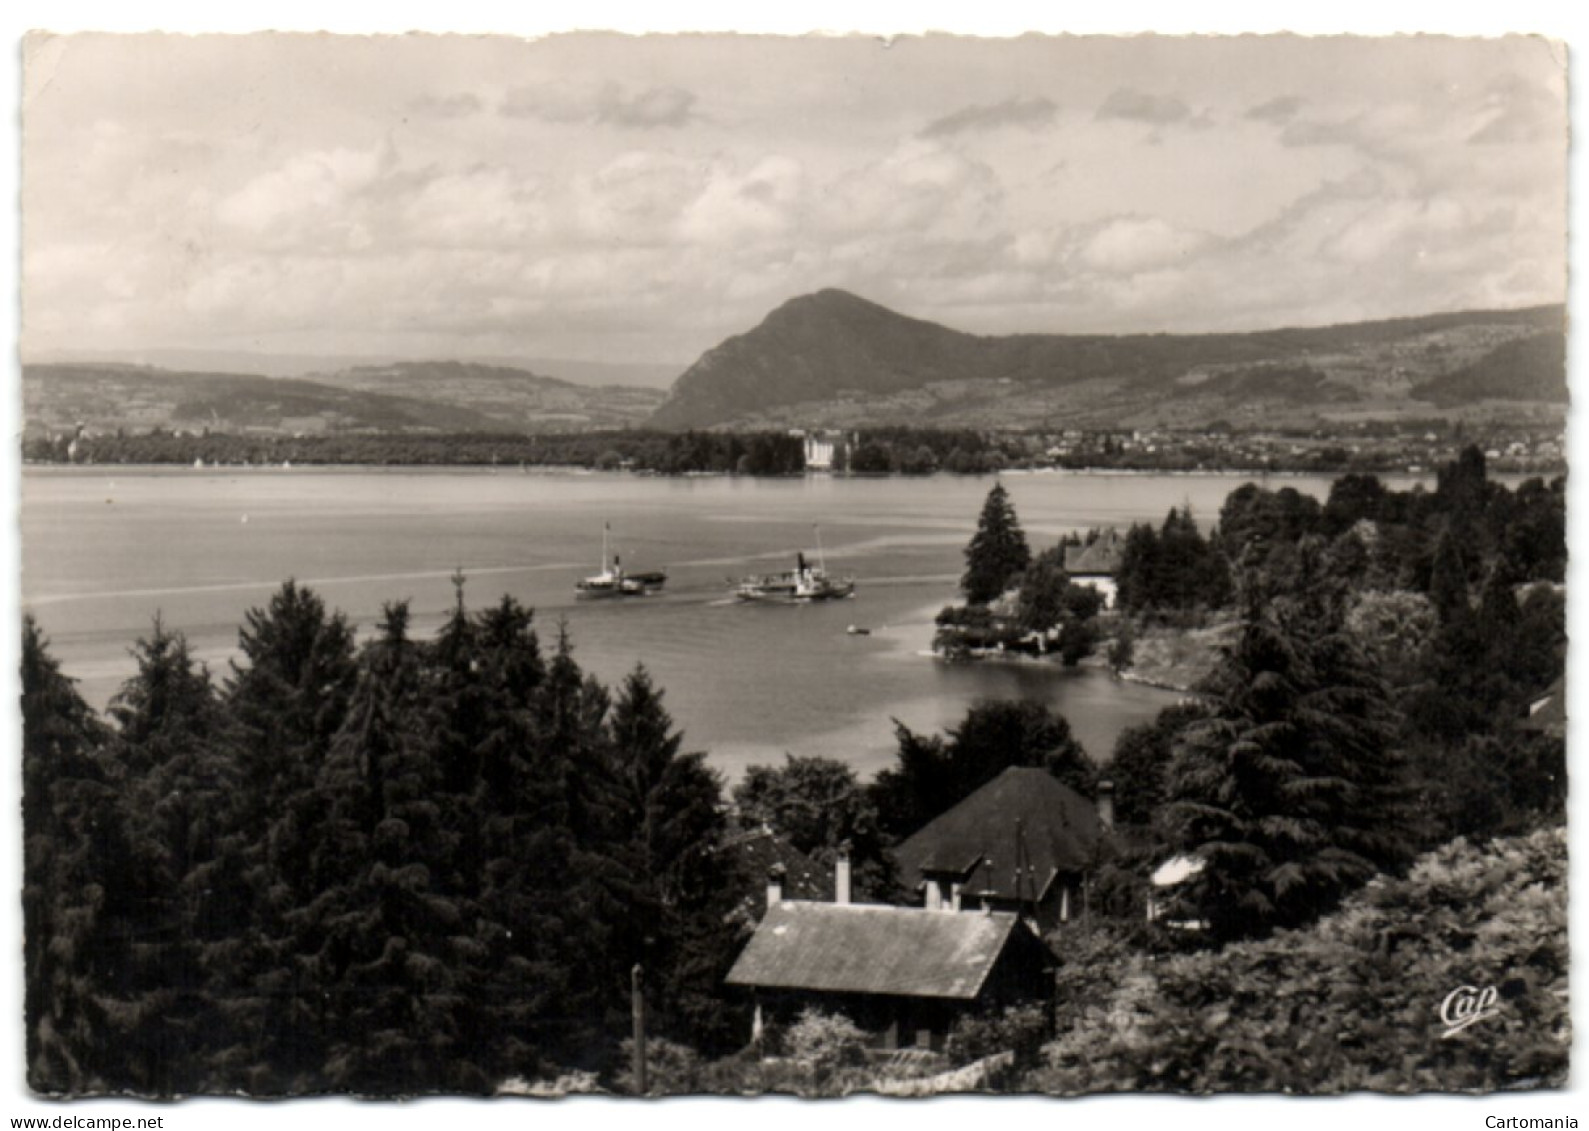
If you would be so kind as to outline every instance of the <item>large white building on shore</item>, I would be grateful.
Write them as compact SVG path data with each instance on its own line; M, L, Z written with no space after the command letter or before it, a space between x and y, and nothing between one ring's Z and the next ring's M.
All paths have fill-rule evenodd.
M858 437L848 435L840 431L827 430L823 431L806 431L799 433L804 438L805 466L808 471L831 471L837 466L842 467L847 464L847 452L858 445Z

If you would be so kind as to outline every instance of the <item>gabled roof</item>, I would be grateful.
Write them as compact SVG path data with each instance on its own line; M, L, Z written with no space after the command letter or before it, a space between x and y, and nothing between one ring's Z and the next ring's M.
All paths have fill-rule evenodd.
M1100 534L1098 538L1089 545L1071 545L1066 547L1064 566L1066 572L1071 575L1094 576L1113 576L1119 571L1123 555L1124 541L1112 526Z
M1557 678L1548 689L1530 703L1528 716L1522 722L1523 728L1559 736L1566 734L1567 722L1565 676Z
M834 897L832 870L818 866L810 857L793 846L786 838L764 825L732 836L723 843L721 850L731 855L741 874L751 880L758 904L764 897L765 882L773 865L782 865L785 871L783 895L791 899L830 900Z
M1011 767L920 830L893 850L904 882L913 886L925 872L959 876L972 894L987 891L1003 899L1039 898L1057 873L1083 871L1104 831L1093 804L1040 768ZM1018 883L1017 866L1030 869Z
M1003 953L1011 946L1042 945L1012 913L957 913L876 905L784 902L770 908L728 975L727 984L765 988L971 1000L976 998Z

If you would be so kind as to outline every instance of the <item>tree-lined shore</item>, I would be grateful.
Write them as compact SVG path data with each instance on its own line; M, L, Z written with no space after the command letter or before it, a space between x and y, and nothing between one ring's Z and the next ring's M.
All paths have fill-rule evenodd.
M417 639L399 602L364 636L310 590L289 580L238 629L241 658L217 679L159 619L133 649L138 668L101 717L84 703L30 616L22 637L27 1073L45 1094L497 1093L511 1082L586 1079L623 1091L632 967L642 965L660 1090L840 1092L878 1084L856 1061L863 1036L841 1018L811 1017L750 1051L749 1002L723 983L759 912L763 880L738 849L748 834L772 836L824 872L848 854L859 900L909 903L914 877L900 876L891 848L1012 766L1040 768L1087 800L1112 781L1120 834L1090 865L1085 909L1051 940L1065 961L1046 1010L964 1019L948 1045L954 1064L1019 1049L1001 1088L1070 1092L1118 1088L1495 1087L1558 1078L1566 1063L1556 992L1565 976L1561 874L1566 774L1564 732L1529 712L1560 692L1564 661L1565 484L1497 485L1473 449L1440 470L1435 490L1393 491L1368 475L1341 477L1322 503L1290 488L1240 487L1206 531L1184 507L1126 533L1116 610L1106 612L1064 573L1064 544L1032 550L1003 489L995 486L967 551L963 611L999 603L1017 632L1049 632L1060 659L1080 639L1129 671L1131 635L1228 626L1194 695L1120 737L1110 759L1082 749L1064 718L1038 702L982 702L942 735L897 728L898 760L868 783L836 757L801 755L751 770L733 790L685 743L643 667L610 689L581 670L565 628L544 648L534 613L511 598L471 609L459 576L455 606L433 639ZM1359 1012L1400 977L1411 1010L1458 946L1483 968L1518 967L1508 998L1518 1016L1482 1064L1432 1051L1423 1031L1380 1030L1360 1048L1298 1058L1275 998L1316 991L1327 970L1363 967L1398 898L1432 909L1353 992ZM1210 1009L1220 1017L1219 1048L1248 1047L1257 1061L1221 1059L1183 1031ZM1445 910L1463 901L1507 911L1483 940ZM1173 856L1200 862L1183 885L1155 894L1149 876ZM1098 1013L1136 1018L1127 1033Z

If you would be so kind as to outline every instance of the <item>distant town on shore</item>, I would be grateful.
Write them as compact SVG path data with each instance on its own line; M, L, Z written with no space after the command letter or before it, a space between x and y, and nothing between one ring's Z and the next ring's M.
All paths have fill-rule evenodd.
M713 472L768 475L821 471L867 474L972 473L1042 467L1159 471L1424 472L1477 444L1495 473L1564 471L1565 320L1562 306L1456 313L1318 328L1207 335L971 335L905 316L831 288L784 302L758 326L709 350L665 391L651 386L579 383L494 361L382 362L282 375L278 360L240 355L198 371L108 360L30 359L24 366L24 458L32 462L239 465L392 464L567 466L674 474Z

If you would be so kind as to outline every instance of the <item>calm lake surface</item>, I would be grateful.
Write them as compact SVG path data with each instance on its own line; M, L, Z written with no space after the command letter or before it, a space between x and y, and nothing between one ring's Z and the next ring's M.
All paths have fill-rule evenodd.
M851 479L646 478L619 474L471 470L222 470L29 467L22 474L22 600L50 637L52 652L94 707L102 707L135 668L127 650L159 613L219 678L227 672L245 610L263 605L288 576L310 586L368 635L383 602L410 598L417 633L432 633L453 603L451 575L463 569L469 606L481 608L508 592L534 609L544 648L566 618L579 664L611 686L642 661L659 684L688 749L703 750L732 781L749 765L781 762L785 752L841 758L866 777L893 761L893 717L922 732L951 726L979 698L1032 697L1065 714L1091 755L1106 760L1121 728L1150 718L1176 695L1114 680L1105 672L1026 662L945 665L927 656L936 610L954 600L964 552L991 478ZM1075 529L1161 520L1170 507L1189 503L1202 522L1211 522L1228 492L1252 477L1007 473L1002 477L1035 551ZM788 567L799 548L814 556L818 523L829 571L857 576L854 599L807 606L744 605L728 597L727 577ZM604 521L628 569L667 568L666 593L642 599L578 603L573 583L598 568ZM1330 487L1326 478L1275 477L1323 500Z

